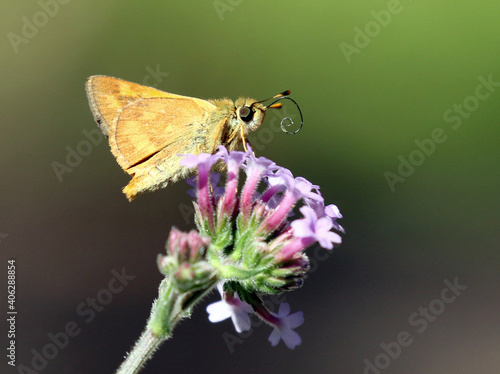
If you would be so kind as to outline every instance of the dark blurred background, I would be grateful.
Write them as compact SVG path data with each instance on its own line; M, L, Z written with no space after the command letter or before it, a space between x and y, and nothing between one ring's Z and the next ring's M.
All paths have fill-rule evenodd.
M195 225L182 214L192 205L182 182L129 203L120 190L130 179L114 161L106 141L85 149L86 132L96 129L83 87L88 75L103 74L156 86L164 91L201 98L236 98L244 94L261 100L289 88L302 109L306 123L300 133L291 137L276 129L277 110L251 138L258 155L265 156L320 185L326 202L337 204L344 216L345 242L328 257L324 252L311 253L318 265L300 290L285 295L293 311L303 310L306 322L297 329L304 343L291 352L282 343L273 349L266 339L272 330L266 326L255 327L250 334L238 338L230 321L211 325L204 307L219 297L213 295L194 311L192 318L180 324L143 373L427 373L498 373L500 364L499 285L499 228L500 86L499 2L489 1L302 1L152 1L148 2L45 0L1 3L1 34L1 184L0 251L4 267L2 279L3 310L7 310L6 276L7 259L17 260L17 363L33 368L31 359L73 320L80 332L56 352L44 352L53 357L35 373L113 373L142 330L161 278L155 263L172 225L188 230ZM113 270L136 276L91 318L87 301L107 289ZM65 157L79 147L86 154L69 166ZM7 347L6 322L2 324L1 347ZM54 162L72 169L56 176ZM22 372L8 366L4 355L1 372ZM235 341L229 350L224 336Z

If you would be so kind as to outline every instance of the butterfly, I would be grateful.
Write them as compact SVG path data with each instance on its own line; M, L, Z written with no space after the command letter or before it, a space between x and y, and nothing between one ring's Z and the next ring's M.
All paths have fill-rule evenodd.
M263 123L267 108L281 108L280 99L288 99L294 101L287 96L290 92L286 91L266 100L259 101L246 97L241 97L234 101L228 99L206 100L169 93L150 87L126 81L115 77L96 75L89 78L86 83L86 91L92 113L96 122L104 135L108 137L111 150L121 168L133 178L122 190L130 202L142 193L165 187L169 184L188 177L192 172L178 162L185 154L215 153L220 145L224 145L228 151L237 150L242 146L246 149L246 134L256 130ZM262 103L271 99L278 99L271 104L266 106Z

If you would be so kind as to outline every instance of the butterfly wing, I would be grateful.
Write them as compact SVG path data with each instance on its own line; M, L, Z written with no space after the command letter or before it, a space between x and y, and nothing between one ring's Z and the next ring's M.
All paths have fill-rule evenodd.
M207 136L217 108L214 104L204 100L172 94L112 77L94 76L87 81L87 91L94 116L103 133L108 135L111 149L119 165L134 178L123 190L129 200L146 191L155 190L188 175L189 171L179 164L179 154L196 153L210 151L207 142Z
M161 151L163 156L168 159L180 153L190 153L197 145L201 146L210 114L215 108L211 103L201 100L189 98L164 98L150 98L140 99L123 108L113 125L115 131L109 138L112 151L121 167L130 174L130 169L141 164L148 165L150 160Z
M136 100L142 98L158 97L177 98L188 98L183 96L168 93L151 87L145 86L113 77L100 75L96 75L89 78L86 83L86 91L92 113L96 122L105 136L109 136L109 134L114 132L113 125L114 121L122 109Z
M163 98L140 99L125 107L115 121L115 133L109 137L111 149L121 167L134 178L129 183L123 190L129 200L144 192L158 189L189 175L190 171L179 164L181 154L206 152L206 131L214 106L206 101L180 98Z

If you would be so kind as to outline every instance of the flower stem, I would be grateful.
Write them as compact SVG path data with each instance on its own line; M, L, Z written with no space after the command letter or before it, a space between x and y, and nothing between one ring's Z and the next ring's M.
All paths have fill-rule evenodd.
M150 359L161 344L171 336L172 328L170 318L170 313L172 308L167 307L175 303L177 299L173 296L174 290L168 278L164 278L159 287L159 297L153 304L150 318L146 327L141 336L134 346L132 350L119 368L116 374L136 374L141 370L146 362Z
M152 357L154 353L159 347L168 337L161 337L155 336L149 329L145 329L133 349L119 368L116 374L137 374L142 369L144 364Z
M159 287L159 295L157 300L153 304L151 314L147 324L146 328L128 356L119 368L116 374L138 374L146 362L150 359L161 344L172 336L172 332L177 323L191 314L193 306L215 287L218 278L214 275L204 287L184 292L179 291L173 284L168 277L164 278Z

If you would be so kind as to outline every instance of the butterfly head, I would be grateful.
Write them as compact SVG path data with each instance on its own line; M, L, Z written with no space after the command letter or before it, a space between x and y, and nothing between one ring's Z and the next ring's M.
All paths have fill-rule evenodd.
M255 131L262 123L264 119L267 108L281 108L282 104L275 101L271 104L266 106L263 103L269 100L279 98L279 99L287 97L290 93L290 91L286 91L267 99L259 101L246 97L242 97L236 100L235 104L238 121L247 134L250 131Z
M251 131L255 131L262 123L264 119L267 108L261 103L246 97L242 97L237 99L235 103L236 110L236 114L238 122L243 128L246 134Z

